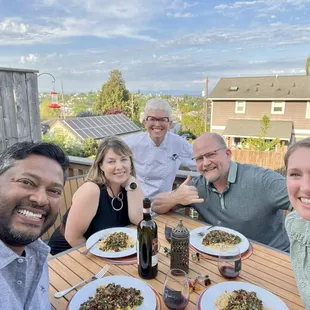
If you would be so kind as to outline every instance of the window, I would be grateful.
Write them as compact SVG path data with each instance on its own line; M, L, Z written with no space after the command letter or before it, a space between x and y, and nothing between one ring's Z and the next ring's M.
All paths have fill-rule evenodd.
M272 102L271 114L284 114L285 106L285 102Z
M310 119L310 100L308 103L307 101L306 114L306 118L309 119Z
M245 113L246 102L244 101L236 101L235 106L235 113Z
M229 91L238 91L239 87L237 86L231 86L229 89Z

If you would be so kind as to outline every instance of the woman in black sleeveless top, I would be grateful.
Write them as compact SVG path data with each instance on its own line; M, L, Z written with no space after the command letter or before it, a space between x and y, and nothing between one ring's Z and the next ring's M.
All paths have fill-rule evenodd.
M93 164L90 169L85 182L75 193L72 200L72 206L63 217L62 224L58 227L50 238L49 245L51 248L51 254L54 255L75 246L85 243L88 238L93 234L101 230L113 227L124 227L131 223L137 225L142 218L142 204L143 196L140 184L135 178L135 170L131 150L122 140L116 137L109 137L104 139L99 148Z

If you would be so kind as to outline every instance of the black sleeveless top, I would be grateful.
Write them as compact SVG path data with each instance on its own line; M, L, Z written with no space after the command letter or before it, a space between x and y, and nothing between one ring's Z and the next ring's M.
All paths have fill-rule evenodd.
M115 211L112 206L112 199L108 193L105 185L99 186L100 190L100 194L98 208L96 214L92 220L87 230L84 234L84 237L87 239L93 234L101 230L114 227L123 227L131 224L129 219L128 212L128 208L127 193L125 189L121 186L121 191L123 195L123 208L119 211ZM54 255L66 250L70 249L71 247L62 234L59 226L54 232L50 239L48 244L51 248L51 254ZM68 215L70 209L69 208L62 218L62 225L65 227ZM119 209L121 205L119 201L116 198L113 204L116 209Z
M127 192L122 186L121 189L123 196L123 208L119 211L115 211L112 206L112 198L108 194L107 190L105 186L100 186L100 196L98 208L96 214L90 224L87 230L83 236L87 239L93 234L101 230L114 227L123 227L129 225L130 221L128 215L128 211ZM115 199L113 204L117 210L121 205L119 201Z

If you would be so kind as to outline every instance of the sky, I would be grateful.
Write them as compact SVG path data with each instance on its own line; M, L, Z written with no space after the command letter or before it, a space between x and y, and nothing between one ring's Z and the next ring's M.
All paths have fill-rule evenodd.
M237 1L217 0L185 1L173 0L35 0L0 0L0 67L7 67L33 69L52 74L56 78L55 91L61 91L61 82L65 92L78 92L97 91L107 81L110 71L116 69L121 71L127 87L130 91L184 93L200 95L207 75L209 82L209 94L221 77L254 76L305 74L305 65L307 57L310 53L310 0L269 0ZM50 76L43 75L38 78L39 91L51 91L53 84Z

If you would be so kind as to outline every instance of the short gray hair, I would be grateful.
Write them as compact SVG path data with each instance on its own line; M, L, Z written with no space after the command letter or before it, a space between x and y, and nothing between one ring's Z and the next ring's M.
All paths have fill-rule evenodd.
M155 98L148 100L146 103L144 114L144 119L145 119L150 115L148 115L150 111L156 111L158 110L167 112L169 120L173 119L172 118L172 109L168 102L162 99L156 98Z

